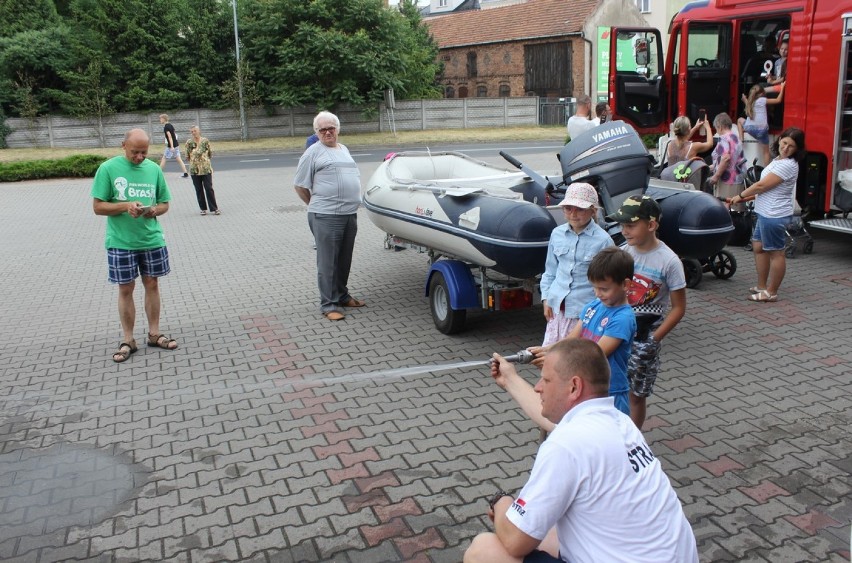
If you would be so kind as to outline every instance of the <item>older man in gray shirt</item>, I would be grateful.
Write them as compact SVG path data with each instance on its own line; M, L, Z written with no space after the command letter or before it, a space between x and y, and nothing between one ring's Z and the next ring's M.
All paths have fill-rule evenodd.
M337 140L341 122L333 113L322 111L314 119L314 128L320 141L312 145L304 152L298 164L294 181L296 194L308 205L308 221L315 238L317 253L318 287L320 296L320 311L328 320L337 321L345 318L343 307L363 307L366 303L353 297L347 288L357 230L357 212L360 202L360 176L359 171L347 148Z

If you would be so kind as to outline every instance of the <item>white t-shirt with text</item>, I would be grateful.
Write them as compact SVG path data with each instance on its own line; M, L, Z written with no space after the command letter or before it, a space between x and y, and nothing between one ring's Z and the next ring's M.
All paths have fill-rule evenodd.
M507 513L508 519L523 532L536 539L543 539L552 526L556 525L561 558L572 563L597 563L605 561L629 561L633 563L697 563L698 557L695 537L675 492L656 457L631 419L615 408L612 397L585 400L570 410L539 449L529 480Z

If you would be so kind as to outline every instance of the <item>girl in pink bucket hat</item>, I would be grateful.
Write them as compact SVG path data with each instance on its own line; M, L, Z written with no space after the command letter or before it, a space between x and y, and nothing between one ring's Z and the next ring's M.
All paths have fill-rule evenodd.
M542 346L547 346L566 337L577 323L583 306L595 298L593 288L587 277L588 267L593 257L602 249L614 245L610 236L595 221L599 202L597 190L591 184L578 182L568 185L564 198L559 204L563 211L567 223L556 227L552 232L549 243L545 269L540 284L544 314L547 324Z

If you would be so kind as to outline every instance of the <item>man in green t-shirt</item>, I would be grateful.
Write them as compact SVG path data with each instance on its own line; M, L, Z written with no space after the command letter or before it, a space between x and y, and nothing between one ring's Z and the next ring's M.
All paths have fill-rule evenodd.
M178 347L176 340L160 333L159 321L161 305L158 278L167 275L170 270L167 250L162 230L157 218L168 211L171 197L162 172L157 164L147 159L150 139L143 129L132 129L126 133L122 146L125 152L124 156L117 156L103 163L96 173L91 192L94 214L107 216L106 239L105 245L108 253L109 281L119 285L118 306L123 338L112 358L117 363L125 361L138 349L133 335L136 313L133 295L136 279L140 274L145 292L145 310L149 325L147 345L172 350Z

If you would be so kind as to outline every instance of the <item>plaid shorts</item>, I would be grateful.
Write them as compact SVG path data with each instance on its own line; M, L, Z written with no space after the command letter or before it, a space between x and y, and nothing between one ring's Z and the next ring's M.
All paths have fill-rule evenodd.
M109 282L119 284L127 284L133 282L138 275L149 277L161 277L167 275L170 271L169 260L167 248L164 246L159 248L147 250L128 250L112 248L108 249Z
M642 340L634 339L627 369L628 378L631 390L637 397L649 397L652 393L654 384L659 370L661 345L649 334L647 338Z

